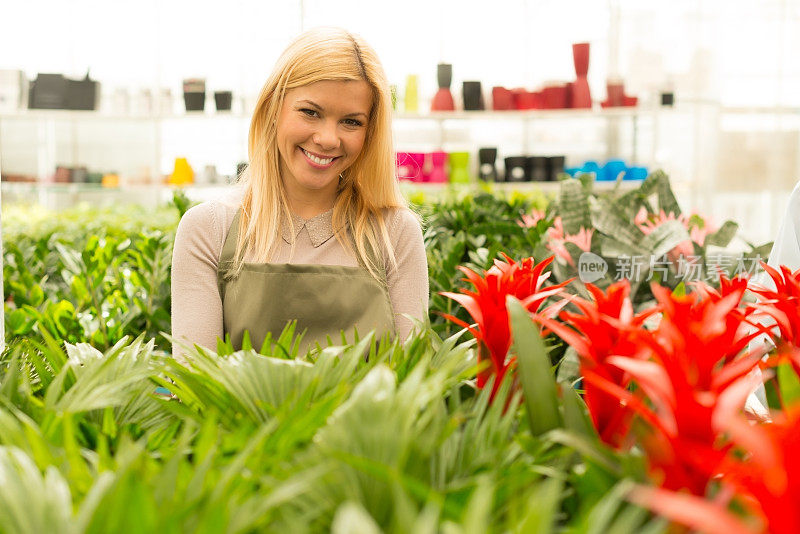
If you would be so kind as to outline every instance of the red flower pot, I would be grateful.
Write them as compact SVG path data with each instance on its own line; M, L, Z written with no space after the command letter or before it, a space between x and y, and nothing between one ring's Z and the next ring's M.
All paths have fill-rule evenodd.
M578 78L586 77L588 72L590 44L588 43L577 43L572 45L573 53L573 57L576 74Z
M454 100L451 92L449 88L440 88L435 95L431 103L431 111L451 111L455 110Z
M562 109L567 107L567 85L546 86L543 91L544 109Z
M519 93L516 95L517 107L518 109L523 110L535 109L537 102L536 93L524 91Z
M493 87L492 92L492 106L494 110L511 110L515 108L514 101L514 97L512 91L503 87Z
M624 102L624 83L620 80L608 80L606 84L607 94L607 101L608 106L622 106Z

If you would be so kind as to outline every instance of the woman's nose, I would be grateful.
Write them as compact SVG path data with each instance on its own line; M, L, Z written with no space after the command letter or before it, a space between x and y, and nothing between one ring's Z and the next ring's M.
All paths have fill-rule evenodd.
M326 121L321 124L312 137L312 141L322 149L328 151L338 148L340 144L340 140L337 131L337 124L333 121Z

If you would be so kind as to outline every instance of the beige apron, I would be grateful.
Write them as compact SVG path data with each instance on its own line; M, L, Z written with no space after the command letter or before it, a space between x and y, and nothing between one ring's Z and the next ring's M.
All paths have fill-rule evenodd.
M289 321L297 320L297 335L305 330L300 349L303 354L318 343L323 347L327 346L328 335L338 345L341 341L341 330L345 333L348 342L353 342L354 326L361 337L374 329L378 338L388 332L394 335L394 319L387 288L385 271L381 269L381 283L362 267L302 264L244 263L238 277L226 281L225 276L232 267L237 243L240 214L239 210L234 218L223 247L217 272L219 289L222 300L224 333L229 334L235 350L241 349L244 332L248 331L253 349L259 350L268 332L276 339Z

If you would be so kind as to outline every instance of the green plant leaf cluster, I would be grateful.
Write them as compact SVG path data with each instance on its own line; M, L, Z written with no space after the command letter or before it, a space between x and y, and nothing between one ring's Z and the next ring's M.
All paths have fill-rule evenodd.
M532 257L536 248L540 245L545 231L549 226L549 221L541 221L533 227L522 226L518 222L524 214L528 214L533 208L544 209L545 199L515 194L505 196L498 192L485 189L460 195L451 195L434 202L414 205L425 223L424 236L429 270L431 323L434 329L447 336L455 331L452 324L441 317L436 311L451 314L468 322L468 316L465 311L451 300L439 295L440 291L456 291L469 285L462 280L463 275L456 267L462 265L479 272L489 268L502 251L515 258Z
M170 330L170 294L169 277L175 228L178 220L173 209L147 210L136 208L93 209L86 207L47 216L35 209L4 208L4 284L6 341L10 344L32 340L43 341L43 331L57 339L72 343L86 341L101 349L109 348L125 336L135 336L141 333L155 339L159 347L167 349L167 341L158 333ZM26 213L31 216L23 221Z
M642 479L643 471L634 458L621 458L602 447L588 424L585 407L568 385L556 383L534 325L514 302L514 324L520 361L533 362L534 373L522 381L526 400L506 381L491 404L488 389L476 390L472 382L476 367L474 342L455 335L445 339L423 325L404 343L365 336L353 345L327 347L287 360L297 342L287 329L261 352L248 349L221 355L199 348L187 350L185 366L155 348L154 340L124 338L103 352L85 343L61 345L46 334L44 345L19 345L0 356L0 532L510 532L630 532L662 530L662 524L625 500L625 481ZM555 411L546 417L530 407L534 399ZM169 390L169 396L155 393L158 387Z

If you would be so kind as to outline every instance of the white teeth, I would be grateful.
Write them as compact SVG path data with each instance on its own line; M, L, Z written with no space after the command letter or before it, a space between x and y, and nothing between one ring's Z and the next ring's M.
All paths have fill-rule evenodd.
M314 162L319 165L327 165L332 162L334 158L319 158L303 149L301 149L308 158Z

